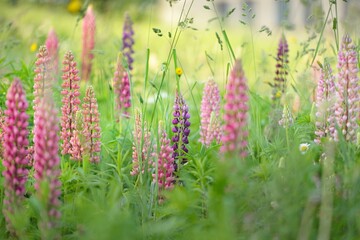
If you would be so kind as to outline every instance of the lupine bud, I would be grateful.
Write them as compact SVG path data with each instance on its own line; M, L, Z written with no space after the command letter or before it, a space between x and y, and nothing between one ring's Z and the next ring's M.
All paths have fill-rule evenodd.
M123 27L123 31L122 42L123 43L122 47L122 51L125 56L126 57L129 69L131 70L133 69L132 65L133 61L134 61L132 56L134 52L133 47L134 43L134 39L133 37L134 33L132 25L133 25L132 21L128 13L125 14L125 19Z
M206 146L210 146L211 142L214 140L218 143L220 143L221 137L220 122L219 118L220 110L220 96L218 87L214 80L209 80L206 85L203 92L203 96L201 104L201 121L200 138L200 142Z
M131 98L130 85L129 76L122 63L122 55L120 54L117 60L116 69L114 74L113 85L115 96L115 100L116 110L120 111L121 114L128 117L129 115L128 111L131 106Z
M288 57L288 53L289 51L287 42L285 36L283 35L279 42L278 51L276 59L276 71L275 73L276 75L274 79L273 88L273 97L272 95L273 102L279 102L279 100L284 93L285 93L287 85L287 74L288 76L287 68L288 62L289 64Z
M61 108L62 112L61 121L61 129L62 149L61 153L64 155L69 154L72 147L70 141L74 134L75 127L75 119L76 113L79 109L80 102L79 95L79 83L80 79L78 76L77 64L74 60L74 57L71 51L68 51L65 55L63 63L63 73L62 80L63 78L62 89L61 94L63 95Z
M245 77L241 62L240 60L236 60L233 68L230 74L229 79L227 86L227 91L225 97L226 103L224 109L225 112L224 117L225 124L223 130L221 151L225 153L233 153L238 154L242 157L246 157L247 153L246 147L247 147L248 128L247 124L248 100L247 92L248 88L247 85L247 81Z
M190 143L188 139L190 132L190 126L191 124L189 120L190 119L190 115L188 107L182 95L177 93L176 91L176 95L174 104L173 121L172 120L173 126L172 131L174 134L172 138L173 148L173 157L175 161L175 171L178 167L176 161L179 160L179 164L183 164L187 162L187 160L185 156L188 152L187 144Z
M133 164L132 168L131 175L136 176L134 175L143 174L149 167L149 163L151 147L151 142L150 133L147 129L146 122L144 122L144 126L142 126L142 122L140 113L138 111L135 115L135 128L133 134L134 138L132 150L133 150L132 156L133 160Z
M93 11L92 5L89 5L83 19L83 23L82 28L83 26L82 38L83 42L82 57L82 69L81 76L83 80L88 81L90 76L92 65L92 60L94 57L93 52L95 45L95 34L96 28L95 15Z
M56 229L61 214L59 210L60 205L61 185L59 178L61 174L60 167L60 159L58 154L59 146L59 139L58 135L59 129L59 121L57 116L58 112L55 108L53 100L48 94L41 102L38 109L38 113L35 126L34 135L35 142L34 149L34 163L35 174L34 172L36 194L39 201L42 205L41 219L40 220L39 226L43 239L49 239L49 232L52 232L55 227Z
M280 120L279 121L279 125L285 128L288 128L292 126L294 122L292 114L287 105L284 105L283 110L282 116Z
M351 39L348 35L345 35L342 41L341 47L338 54L338 81L336 85L337 91L337 99L334 106L336 119L339 128L347 141L356 142L356 133L358 128L359 108L359 80L357 75L358 71L358 61L356 48ZM338 135L336 129L330 129L330 131L334 132L333 137L336 142L338 139Z
M6 108L5 113L6 117L2 135L3 135L2 143L4 148L3 161L2 161L4 168L3 174L4 178L4 192L5 194L3 202L4 203L3 212L6 222L7 230L14 235L15 233L9 217L12 214L20 207L24 198L25 190L25 186L28 176L28 169L27 171L28 162L26 157L28 153L27 148L29 143L28 138L29 132L27 128L28 126L28 120L29 116L26 113L28 106L23 88L19 79L15 78L7 93Z
M101 136L101 129L99 124L100 122L100 115L98 109L98 105L94 90L90 85L86 91L86 95L83 100L83 108L84 126L83 133L85 140L84 148L84 152L89 155L90 162L95 163L99 163L100 159L101 144L100 140Z
M335 90L335 78L332 73L332 69L327 62L321 70L321 74L318 83L316 91L316 105L317 111L315 115L316 120L315 125L316 129L315 132L316 137L314 141L315 143L320 144L321 138L325 137L330 136L330 126L332 126L335 130L335 126L333 112L333 103L335 100L334 96Z
M52 63L54 72L56 75L58 72L58 60L59 42L57 36L53 28L49 32L45 43L48 50L48 53Z

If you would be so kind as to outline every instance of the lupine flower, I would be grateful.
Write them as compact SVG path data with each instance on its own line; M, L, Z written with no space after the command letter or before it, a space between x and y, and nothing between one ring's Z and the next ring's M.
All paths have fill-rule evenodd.
M316 128L315 135L317 136L314 142L320 144L322 138L331 135L330 130L330 126L333 126L333 130L335 125L334 123L333 110L333 101L335 100L334 96L335 90L335 78L332 73L332 69L327 62L321 70L321 74L318 83L316 93L316 106L317 110L316 115L316 122L315 124Z
M59 121L57 116L58 112L55 108L53 100L48 94L39 105L37 118L34 128L34 157L35 165L34 163L35 174L34 172L36 194L39 201L42 205L41 219L39 225L43 240L44 239L49 239L48 234L56 227L61 214L59 210L60 203L59 198L61 194L61 183L59 179L61 173L59 163L60 165L60 159L58 154L59 146L59 139L58 135L59 129Z
M84 124L81 111L78 111L76 114L75 124L75 128L73 132L73 135L70 140L71 149L69 151L70 157L71 159L81 161L83 158L84 150L84 146L85 142L84 137L82 134Z
M204 88L203 95L201 105L201 121L200 138L200 142L206 146L210 146L211 142L214 140L218 143L220 143L221 137L220 122L219 118L220 108L220 96L218 87L214 80L209 80Z
M292 114L287 105L286 104L283 108L283 111L281 119L279 121L279 125L285 128L288 128L293 125L294 121Z
M188 138L190 133L190 128L189 128L191 124L189 120L190 119L190 115L188 107L181 93L176 92L176 97L175 97L173 117L174 117L172 121L173 126L172 131L174 134L172 138L173 156L175 162L174 166L176 171L178 168L177 163L183 164L187 162L187 160L185 156L188 152L188 148L186 146L189 142Z
M51 29L48 34L48 36L46 40L46 45L51 62L53 66L53 70L56 75L58 72L58 58L59 42L56 34L54 30L55 29Z
M82 57L82 69L81 76L83 80L88 81L90 76L92 65L92 60L94 56L92 52L94 50L95 42L95 34L96 28L95 15L93 11L92 5L89 5L87 9L86 13L83 19L83 26L82 24L83 29L82 38L83 42Z
M3 213L5 217L7 225L7 229L11 234L15 234L14 229L8 216L17 211L24 199L25 190L25 186L28 176L28 171L26 168L28 164L26 157L28 153L27 148L29 143L28 140L29 131L27 130L29 117L26 113L28 106L23 88L19 79L15 78L7 93L6 107L5 114L6 114L5 123L3 127L3 141L4 152L3 156L4 158L2 162L5 169L2 173L4 177L4 202Z
M97 163L101 160L99 154L101 150L101 146L100 137L101 129L99 123L100 122L97 99L96 100L94 89L90 86L86 89L86 94L83 100L83 108L84 128L82 133L85 139L84 150L85 153L89 154L90 163Z
M288 57L288 53L289 51L287 42L285 36L283 35L279 42L278 51L276 59L276 71L275 73L276 75L274 79L273 88L273 94L272 98L274 102L280 102L278 101L285 92L286 91L287 83L287 74L288 76L287 68L288 62L289 64Z
M63 78L62 89L61 94L63 95L62 102L62 109L61 124L62 154L64 155L70 153L71 145L70 141L74 133L75 127L75 119L76 113L79 109L80 102L79 95L79 88L80 88L78 84L80 80L78 76L78 71L76 66L76 62L74 61L74 57L71 51L68 51L65 55L63 63L63 73L62 80Z
M128 13L125 14L125 19L123 27L123 31L122 42L123 43L122 47L122 51L126 58L129 69L131 70L133 69L132 65L133 61L134 61L132 56L134 52L133 47L134 43L134 39L133 37L134 33L132 25L133 25L133 23Z
M47 92L51 90L53 82L53 70L51 62L51 59L48 53L46 46L40 46L39 51L37 54L37 59L35 63L36 67L34 71L35 72L34 83L34 103L33 107L35 112L35 116L37 113L36 109L41 100L47 93Z
M224 109L224 118L225 124L223 130L221 151L225 153L233 153L238 154L242 157L246 157L247 153L246 149L247 145L247 139L248 135L247 124L248 100L247 89L248 91L247 83L242 66L241 61L237 60L230 74L228 83L226 88L227 92L226 91L225 99L226 103Z
M5 121L5 117L4 113L0 107L0 159L2 159L3 155L3 143L4 133L4 129L3 131Z
M357 75L358 71L358 64L357 53L356 48L352 42L351 38L346 34L342 40L341 47L338 54L338 66L339 71L338 76L338 81L336 86L337 90L337 100L334 105L335 111L336 121L343 134L345 139L348 141L356 142L356 132L358 128L358 124L359 104L359 80ZM334 132L333 138L336 142L338 139L338 135L336 130L330 128L330 131Z
M121 53L118 57L116 65L116 69L114 74L113 85L115 95L115 99L116 109L121 112L124 116L129 116L128 110L131 106L131 98L130 85L129 76L122 63L122 56Z
M145 121L143 126L142 123L141 116L139 112L138 111L135 115L135 128L133 134L134 138L132 150L133 150L132 156L133 162L132 170L131 171L131 175L133 176L137 175L141 173L142 174L148 169L149 165L150 154L149 154L151 150L151 142L150 133L147 129L146 123Z
M158 188L159 199L161 202L162 198L161 192L164 190L173 188L174 178L174 159L172 155L173 151L172 147L165 131L166 130L161 130L159 133L161 137L160 140L160 148L159 153L154 153L153 155L155 159L153 166L156 172L152 174L153 180L155 182L157 182Z

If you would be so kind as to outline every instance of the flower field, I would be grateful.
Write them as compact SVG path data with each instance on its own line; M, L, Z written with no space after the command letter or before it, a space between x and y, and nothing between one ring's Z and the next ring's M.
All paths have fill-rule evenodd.
M159 1L123 1L20 1L0 2L0 203L0 239L300 239L360 239L360 125L359 36L338 14L339 1L329 0L320 15L309 15L309 22L301 29L295 30L285 22L276 28L255 26L256 10L245 3L220 16L217 0L203 0L203 10L194 10L194 0L164 1L173 21L169 22L162 20ZM197 25L197 18L201 18L201 11L215 15L204 25ZM229 19L239 13L236 24L229 24Z

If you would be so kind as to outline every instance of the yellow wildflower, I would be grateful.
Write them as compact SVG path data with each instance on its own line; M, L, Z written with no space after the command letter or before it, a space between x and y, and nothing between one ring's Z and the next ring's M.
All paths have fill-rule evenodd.
M67 10L71 13L76 13L80 12L81 8L82 8L82 4L81 0L70 0L69 4L67 6Z
M33 52L37 51L38 47L36 42L33 42L30 46L30 51Z
M175 71L178 76L180 77L181 76L183 72L182 68L178 67L177 67Z
M275 96L276 98L280 98L282 94L282 92L280 90L276 92Z

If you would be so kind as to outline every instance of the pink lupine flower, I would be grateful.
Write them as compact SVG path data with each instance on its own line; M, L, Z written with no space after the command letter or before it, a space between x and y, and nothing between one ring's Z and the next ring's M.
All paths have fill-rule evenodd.
M3 144L4 133L3 129L5 120L5 116L4 113L0 107L0 159L2 159L3 155L3 146L2 142Z
M201 104L201 121L200 138L200 142L206 146L210 146L211 142L214 140L218 143L220 143L221 137L220 122L219 118L220 110L220 96L218 86L214 80L209 80L206 85L203 92L203 96Z
M145 169L148 169L149 161L150 143L151 145L150 133L147 129L145 121L144 126L142 126L141 116L140 113L136 113L135 116L135 128L133 134L134 138L132 150L133 150L132 156L133 160L133 167L132 165L131 175L135 176L139 174L139 173L143 174L145 171Z
M131 106L131 102L130 83L129 76L122 63L122 58L121 53L118 57L116 65L116 69L114 75L113 84L115 96L115 101L116 109L122 114L125 116L129 116L129 115L128 111Z
M61 194L61 183L59 179L61 173L59 163L60 165L60 159L58 154L59 146L59 139L58 135L59 129L59 121L57 116L58 112L55 107L53 100L48 94L42 101L38 107L38 113L35 126L34 127L34 137L35 141L34 146L34 159L35 163L34 166L35 172L34 174L35 182L34 186L36 190L36 195L39 201L42 205L41 219L39 225L39 227L44 239L48 239L46 235L47 233L57 226L58 219L60 218L61 214L59 210L60 202L59 197Z
M159 191L160 192L165 189L172 189L174 180L175 179L174 174L174 159L172 155L173 154L173 150L171 145L170 140L167 136L165 130L162 130L158 133L161 135L160 142L160 150L158 154L154 153L155 160L152 164L156 171L152 175L154 183L157 182Z
M247 81L245 77L241 62L240 60L236 60L233 68L230 74L229 79L227 86L227 91L225 97L226 103L224 109L225 110L224 117L225 124L223 130L222 140L223 146L221 147L221 151L226 153L229 152L233 153L238 154L242 157L246 157L247 153L246 149L247 145L247 140L248 134L247 125L248 99L247 92L248 88L247 85Z
M54 73L57 74L58 72L58 60L59 42L57 36L54 30L55 29L51 29L48 34L46 41L46 45L48 52L50 58L53 66Z
M70 141L70 143L72 147L69 151L71 159L81 161L83 157L83 150L84 152L83 146L80 139L80 133L78 130L74 130L73 135Z
M89 86L86 91L86 94L83 100L83 111L82 109L84 121L83 135L85 139L84 147L84 151L89 155L90 162L94 163L98 163L100 160L99 152L100 154L101 148L100 135L101 129L99 125L100 120L99 118L98 105L93 88Z
M95 34L96 28L95 15L93 11L92 5L89 5L87 9L86 13L83 19L83 26L82 24L83 29L82 38L83 42L82 57L82 69L81 76L83 80L88 81L90 76L92 65L92 60L94 56L92 52L94 50L95 42Z
M61 94L63 95L61 108L62 112L61 120L61 124L62 154L64 155L70 153L71 145L70 141L73 135L75 128L75 119L76 113L79 109L80 102L79 95L79 83L80 79L78 76L77 64L74 60L74 57L71 51L68 51L65 55L63 63L63 73L62 80L63 78L62 89Z
M338 54L338 81L336 86L337 90L337 100L334 105L335 111L336 121L344 136L345 140L354 142L356 139L356 133L358 128L359 106L359 80L357 75L358 71L358 64L357 51L355 46L352 42L351 38L346 34L342 40L341 47ZM334 132L333 137L336 142L338 140L338 136L337 131L332 128L331 127L330 131Z
M33 104L34 102L33 108L35 112L35 116L37 113L36 109L41 100L51 89L53 85L53 76L54 78L53 71L53 67L51 63L51 59L48 53L46 46L40 46L39 51L37 54L37 59L35 63L36 67L34 71L35 72L34 83L34 99Z
M321 74L318 83L316 91L316 106L317 110L316 115L316 121L315 125L316 129L315 132L316 137L314 140L315 143L320 144L321 138L326 137L331 135L330 130L331 125L335 130L335 126L333 114L333 103L335 100L334 96L335 90L335 78L332 73L332 69L327 62L321 70Z
M27 130L29 117L26 113L28 106L24 90L19 79L15 78L7 93L6 107L5 114L6 114L5 123L3 127L3 145L4 149L3 160L4 172L3 170L4 182L4 202L3 213L5 217L7 225L7 229L11 234L15 234L13 227L10 220L9 215L13 214L20 207L21 203L24 199L25 190L25 186L28 176L28 172L27 168L28 164L26 157L28 153L27 148L29 143L28 140L29 131Z

